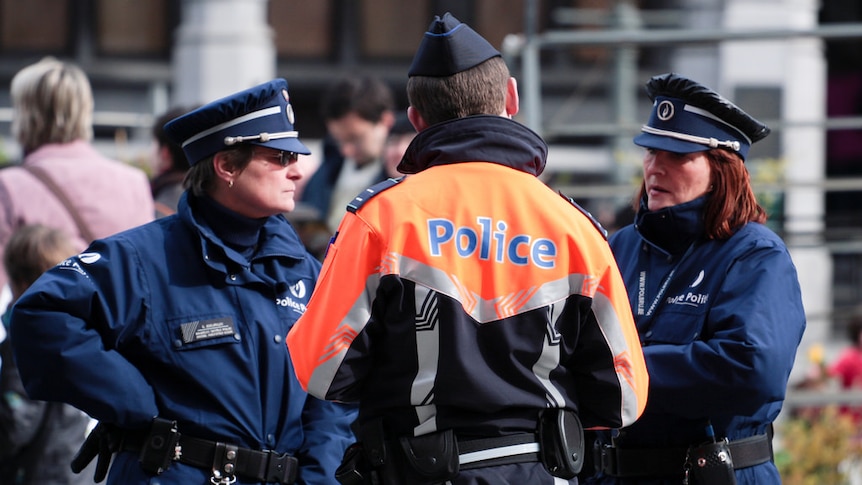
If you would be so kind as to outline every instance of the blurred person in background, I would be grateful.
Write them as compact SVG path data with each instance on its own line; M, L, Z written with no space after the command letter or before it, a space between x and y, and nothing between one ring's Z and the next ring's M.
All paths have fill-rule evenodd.
M0 170L0 256L12 233L23 225L38 223L57 228L71 235L75 249L81 251L92 241L154 220L154 207L148 177L144 171L104 156L92 146L94 101L89 80L78 66L52 58L46 58L19 71L11 80L11 98L13 107L12 132L23 152L23 162L19 165ZM0 266L0 287L7 285L5 272Z
M0 483L7 485L77 485L94 484L92 475L74 474L69 465L74 455L84 441L90 418L78 409L64 403L39 401L28 399L13 359L11 337L0 344L0 355L5 359L0 374ZM15 231L7 243L3 259L14 302L45 271L77 253L70 238L60 230L37 224L24 226ZM9 310L3 314L3 326L8 328L10 315Z
M393 95L389 86L375 76L349 76L338 80L329 86L322 99L321 112L326 125L327 135L324 141L323 156L320 164L303 189L301 201L316 210L324 221L330 234L334 232L346 210L348 203L365 188L388 178L383 159L384 144L395 120Z
M405 175L398 171L397 166L401 161L410 143L416 135L416 130L410 122L405 112L396 116L396 120L391 129L384 145L383 153L384 165L387 176L392 178L396 178Z
M152 195L154 200L156 217L162 217L176 213L177 208L180 197L184 191L183 182L190 165L181 147L169 139L164 130L165 123L192 110L185 107L174 107L157 117L152 127L152 135L156 145L154 176L151 181Z

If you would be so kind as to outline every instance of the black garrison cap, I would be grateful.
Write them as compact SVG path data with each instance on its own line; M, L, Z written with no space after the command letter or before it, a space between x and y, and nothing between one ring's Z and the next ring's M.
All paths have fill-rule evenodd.
M408 73L408 77L418 76L437 77L446 77L474 67L494 57L501 56L500 52L474 30L447 12L442 17L438 16L432 21L423 37Z

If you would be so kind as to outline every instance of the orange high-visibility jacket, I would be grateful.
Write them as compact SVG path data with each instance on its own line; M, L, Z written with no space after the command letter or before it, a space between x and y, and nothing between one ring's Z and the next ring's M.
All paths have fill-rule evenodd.
M449 427L482 435L498 435L501 429L533 429L538 409L561 407L577 410L586 427L619 427L631 424L644 411L648 378L625 287L604 236L589 217L530 173L494 163L466 162L430 167L386 188L371 189L354 211L346 214L325 258L319 281L306 311L288 335L288 344L296 374L310 394L325 399L360 403L360 421L384 415L390 432L418 435Z

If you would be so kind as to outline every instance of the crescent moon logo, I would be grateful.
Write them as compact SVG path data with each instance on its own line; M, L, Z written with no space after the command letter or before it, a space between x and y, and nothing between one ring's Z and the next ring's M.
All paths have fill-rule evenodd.
M704 277L704 272L705 271L701 270L694 282L691 284L691 288L697 287L702 281Z
M79 256L80 261L85 264L92 264L99 260L101 257L99 253L90 252L88 253L81 253Z

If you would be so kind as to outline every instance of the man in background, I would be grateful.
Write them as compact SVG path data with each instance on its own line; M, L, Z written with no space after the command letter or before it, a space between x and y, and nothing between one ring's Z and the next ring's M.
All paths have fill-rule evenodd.
M301 202L317 210L320 218L325 221L330 234L335 231L350 201L366 188L387 178L383 160L384 145L395 120L395 104L391 89L381 80L371 76L355 76L343 78L333 83L324 94L321 111L328 133L324 146L321 164L303 189Z

